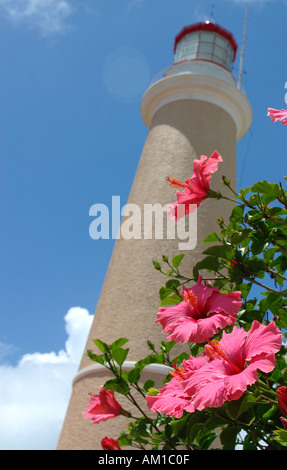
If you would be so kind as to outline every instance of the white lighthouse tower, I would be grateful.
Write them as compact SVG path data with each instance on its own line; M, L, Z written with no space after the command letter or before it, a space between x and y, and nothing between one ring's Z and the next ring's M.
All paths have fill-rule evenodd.
M210 22L202 22L185 27L176 35L174 43L174 63L153 80L142 99L141 106L142 117L149 130L129 196L128 204L136 204L143 214L145 204L165 206L175 201L175 193L165 180L167 175L184 180L192 175L194 159L203 154L209 156L216 150L222 155L223 160L217 173L213 174L211 187L222 191L221 176L225 175L235 186L236 180L236 142L245 135L251 124L252 116L251 108L247 98L238 88L232 69L238 47L232 34L220 26ZM86 349L96 349L92 339L99 338L109 344L121 337L128 337L130 350L128 360L124 365L125 370L132 368L135 361L149 354L146 344L148 339L156 344L165 339L159 325L155 321L159 305L158 291L165 281L152 265L152 258L161 259L163 253L171 258L179 253L179 239L144 237L144 227L140 226L142 237L127 239L121 237L117 239L78 373L74 379L71 397L57 448L67 450L101 449L100 440L106 436L116 439L127 423L124 418L119 417L95 425L84 419L82 413L86 410L89 392L98 393L99 386L111 377L102 366L91 362L86 355ZM183 263L183 270L190 274L203 249L199 244L209 233L216 230L218 217L229 218L232 207L229 201L206 199L197 212L197 246L186 253ZM146 369L146 377L157 381L165 376L167 372L163 367L151 367Z

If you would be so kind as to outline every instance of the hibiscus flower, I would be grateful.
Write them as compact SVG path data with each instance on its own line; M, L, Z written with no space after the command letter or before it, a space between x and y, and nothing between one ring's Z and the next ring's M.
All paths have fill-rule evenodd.
M167 177L167 180L170 184L170 186L178 188L184 188L183 192L177 191L176 195L177 197L177 201L170 205L168 213L175 222L180 218L194 211L208 195L209 186L210 184L211 174L217 171L218 167L218 163L223 161L221 155L215 150L207 161L207 156L203 155L200 156L200 160L196 159L194 161L193 173L190 179L186 179L184 183L175 178ZM178 212L178 206L184 207L185 211L179 210Z
M282 109L280 110L275 109L271 108L268 108L268 111L267 116L270 116L272 122L281 121L285 125L287 125L287 110Z
M202 278L200 275L196 285L189 289L183 287L183 291L181 294L183 298L182 302L174 306L160 308L157 314L157 318L156 322L160 322L163 328L163 333L169 332L168 340L174 340L180 343L184 343L188 341L196 343L202 343L206 341L206 338L211 338L217 333L219 328L222 329L235 323L237 314L242 304L241 297L241 292L237 291L225 294L220 293L218 287L210 287L202 285Z
M188 376L191 373L204 365L210 359L199 355L195 358L191 356L188 360L184 360L181 367L174 366L173 372L171 372L172 378L159 392L156 396L146 396L147 404L148 408L152 411L160 413L162 412L171 417L179 418L183 415L183 411L194 412L195 410L193 403L192 403L190 395L183 391L182 383Z
M240 398L246 390L248 386L254 384L258 379L258 374L257 370L268 373L274 369L276 360L275 353L279 351L282 343L282 334L273 321L266 326L257 321L254 321L249 331L234 326L232 332L228 334L224 330L221 342L210 342L205 347L205 355L211 358L210 362L206 362L203 366L188 377L182 384L184 392L190 396L195 408L200 410L211 407L221 407L224 402L236 400Z
M114 396L114 391L104 389L101 385L99 395L89 394L91 397L89 401L87 411L82 413L85 419L91 419L92 423L98 423L109 419L117 416L121 413L123 409L117 401Z

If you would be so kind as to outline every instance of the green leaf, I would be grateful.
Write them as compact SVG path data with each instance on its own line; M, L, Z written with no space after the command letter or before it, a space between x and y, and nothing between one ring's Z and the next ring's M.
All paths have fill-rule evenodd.
M213 232L211 233L204 239L202 243L207 243L212 242L221 241L221 238L215 233L217 232Z
M160 304L161 306L170 305L176 305L182 302L183 298L180 296L176 294L172 295L171 295L163 299Z
M99 339L93 339L93 341L102 352L107 352L109 349L108 345Z
M146 381L143 386L143 390L146 392L148 392L148 390L154 387L155 383L154 381L149 379L149 380Z
M172 264L175 269L177 269L179 266L182 260L185 255L186 254L178 254L180 255L176 255L172 260Z
M158 364L163 364L164 362L164 355L162 354L152 354L143 359L139 360L135 365L135 367L139 369L141 371L144 367L148 365L157 363Z
M126 358L127 355L129 351L129 349L127 349L119 348L113 351L112 352L112 356L115 361L116 361L119 366L120 367L121 367Z
M120 348L129 341L128 339L124 338L119 338L119 339L115 341L110 345L110 349L113 351L114 350Z
M250 394L245 394L239 399L234 401L228 402L225 403L226 410L231 418L235 420L237 420L240 415L241 415L250 408L253 407L260 398Z
M281 193L279 186L275 183L268 183L265 179L264 181L255 183L251 188L254 193L257 193L255 192L266 194L271 196L275 198L280 197Z
M276 435L275 440L277 441L283 446L287 447L287 430L278 430L273 433Z
M217 258L213 256L207 256L207 257L200 261L196 264L193 270L193 275L196 281L198 279L198 275L200 270L209 270L213 272L220 270L222 267L219 262Z
M93 353L91 352L93 351L88 350L87 353L88 357L93 361L101 364L104 365L108 362L106 360L106 356L105 354L101 355L97 355Z
M220 436L220 440L223 447L223 450L234 450L236 445L236 439L238 434L241 430L241 426L228 425L221 433Z
M120 378L117 378L109 380L104 384L103 388L105 389L114 391L120 394L126 395L129 393L130 389L126 381Z
M234 252L233 248L229 245L223 244L225 245L218 245L212 246L206 249L203 253L209 255L213 256L217 258L221 258L225 259L232 260L234 256Z
M127 379L129 383L135 383L139 381L140 377L140 369L136 368L135 368L128 372L128 374Z

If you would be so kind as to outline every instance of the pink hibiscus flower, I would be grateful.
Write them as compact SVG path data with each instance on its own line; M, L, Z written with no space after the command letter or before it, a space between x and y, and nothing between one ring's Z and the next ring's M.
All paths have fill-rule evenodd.
M99 395L89 394L91 397L89 401L87 411L82 413L85 419L91 419L92 423L98 423L109 419L117 416L121 413L123 409L119 403L115 399L113 391L104 389L101 385Z
M202 285L202 277L199 275L197 284L189 289L183 287L183 291L181 294L183 298L182 302L174 306L160 308L157 314L157 318L156 322L160 322L163 328L163 333L169 332L168 340L174 340L180 343L190 342L199 343L205 342L207 338L211 338L217 333L219 328L222 329L235 323L237 314L242 304L240 291L224 294L220 293L218 287L209 287Z
M272 122L281 121L285 125L287 125L287 110L282 109L280 110L275 109L271 108L268 108L268 111L267 116L270 116Z
M188 376L191 373L204 365L210 359L202 356L198 356L195 358L190 356L189 360L184 360L181 367L175 367L173 372L171 372L172 378L161 390L160 388L158 395L154 396L146 396L147 404L148 408L152 411L160 413L162 412L171 417L179 418L183 415L183 411L194 412L195 410L193 403L192 403L190 395L183 391L182 383Z
M240 398L246 390L248 386L254 383L258 380L258 375L257 370L268 373L274 369L276 360L275 353L279 351L282 343L282 334L273 321L266 326L256 321L254 321L251 328L248 332L235 326L230 334L223 332L223 336L220 342L210 342L205 348L205 354L212 359L206 363L202 367L189 376L182 384L184 392L190 395L194 408L200 410L211 407L221 407L224 402L236 400Z
M218 163L223 161L221 155L215 150L207 161L207 156L203 155L200 156L200 160L196 159L194 161L193 173L190 179L186 179L184 183L177 179L167 177L171 187L184 188L183 192L176 191L177 201L170 205L168 213L175 222L180 218L194 211L195 207L200 205L203 200L207 198L212 173L216 172L218 168ZM178 212L178 206L180 206L180 209ZM181 210L183 206L184 211Z

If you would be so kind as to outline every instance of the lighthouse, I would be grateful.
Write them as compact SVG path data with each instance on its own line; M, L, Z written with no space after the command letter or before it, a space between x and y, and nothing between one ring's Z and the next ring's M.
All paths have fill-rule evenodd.
M84 352L78 371L73 381L71 397L58 443L58 450L78 450L101 449L100 440L106 436L116 439L129 422L120 416L95 425L83 418L82 413L86 410L90 392L98 394L99 387L112 377L104 367L90 361L86 354L87 349L97 352L93 339L98 338L109 344L119 338L128 338L129 355L123 366L123 370L131 370L136 361L148 355L147 340L157 345L166 338L155 319L159 306L159 290L165 282L162 275L153 268L152 261L166 255L170 258L184 251L185 255L181 265L184 273L192 273L193 266L200 260L203 249L201 242L211 231L216 231L218 216L228 221L232 208L231 201L207 199L196 213L196 243L182 247L184 240L179 240L178 236L169 237L165 226L162 237L157 236L150 225L154 219L144 220L145 208L165 207L175 201L175 192L166 181L167 176L184 180L192 176L194 159L199 159L201 155L210 156L216 149L222 156L223 160L217 172L212 175L211 188L225 193L220 177L226 176L235 188L236 182L236 144L246 133L251 125L252 113L248 99L238 86L232 70L237 51L237 44L232 34L223 27L208 21L185 26L174 38L174 62L155 77L142 98L141 105L142 118L149 130L142 152L129 196L127 208L138 207L141 218L136 218L136 236L121 236L121 231L117 238ZM162 380L167 374L167 367L156 364L144 368L142 380L152 379L160 386ZM119 400L125 409L124 396L120 396ZM126 221L129 213L122 217L122 226ZM162 213L163 226L168 214Z

